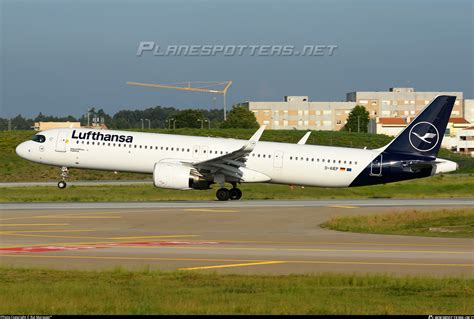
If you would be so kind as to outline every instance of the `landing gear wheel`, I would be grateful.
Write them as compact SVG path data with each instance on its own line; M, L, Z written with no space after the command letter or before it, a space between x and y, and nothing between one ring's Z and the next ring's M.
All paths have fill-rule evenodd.
M69 175L69 171L67 167L61 167L61 173L60 175L62 180L60 182L59 181L57 185L59 189L63 189L67 187L66 180L68 179Z
M229 190L230 195L230 199L233 200L237 200L241 199L242 195L242 191L238 188L233 188Z
M217 189L216 196L219 201L227 201L230 197L230 193L228 189L224 188Z

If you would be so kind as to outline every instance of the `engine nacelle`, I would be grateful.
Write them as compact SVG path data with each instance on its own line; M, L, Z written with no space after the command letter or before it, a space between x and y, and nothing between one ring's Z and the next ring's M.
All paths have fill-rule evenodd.
M153 176L154 186L160 188L165 188L183 190L194 188L202 189L203 181L197 176L192 173L193 169L191 167L175 163L156 163L153 172ZM207 188L209 186L206 182Z

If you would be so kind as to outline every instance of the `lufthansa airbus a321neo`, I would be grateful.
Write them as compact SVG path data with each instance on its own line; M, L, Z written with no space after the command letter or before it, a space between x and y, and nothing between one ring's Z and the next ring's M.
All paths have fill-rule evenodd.
M32 140L21 143L16 149L16 153L21 157L34 162L61 167L62 179L58 184L58 188L65 188L69 168L79 168L146 173L152 174L155 187L184 190L193 189L209 189L212 184L220 185L216 195L218 200L239 200L243 194L236 186L240 183L269 183L326 187L347 187L380 184L425 177L457 170L457 163L436 157L455 101L455 96L437 96L400 134L384 147L374 150L310 145L304 145L307 135L297 144L259 141L264 129L260 128L248 141L233 139L174 135L122 131L67 128L46 130L35 135ZM232 189L225 188L225 183L232 184Z

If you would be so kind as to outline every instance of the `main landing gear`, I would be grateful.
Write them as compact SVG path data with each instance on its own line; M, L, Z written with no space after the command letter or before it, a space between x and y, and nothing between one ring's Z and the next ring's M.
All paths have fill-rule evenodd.
M242 195L242 191L233 184L233 188L230 189L230 190L224 187L222 187L216 191L216 196L219 201L226 201L230 199L233 200L237 200L241 199Z
M62 167L61 169L61 173L60 175L62 180L58 182L58 185L57 185L59 189L63 189L66 188L67 185L66 180L67 180L69 176L69 172L67 167Z

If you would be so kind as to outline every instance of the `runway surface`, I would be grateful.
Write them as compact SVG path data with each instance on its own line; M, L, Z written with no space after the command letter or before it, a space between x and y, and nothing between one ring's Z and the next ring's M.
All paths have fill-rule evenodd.
M97 180L89 181L84 180L80 181L68 181L68 186L113 186L128 185L153 184L153 180L149 179L142 180L103 180L95 181ZM45 186L57 187L58 181L52 182L0 182L0 188L20 187L24 187Z
M195 202L113 203L18 203L0 204L0 264L24 267L37 267L63 269L112 269L118 267L134 269L154 268L185 271L213 271L225 273L256 273L275 274L333 272L355 273L360 272L472 277L474 273L474 240L443 238L345 233L320 228L319 224L334 216L395 212L408 209L429 210L447 207L465 207L474 205L474 199L442 199L408 200L376 199L369 200L279 201Z

